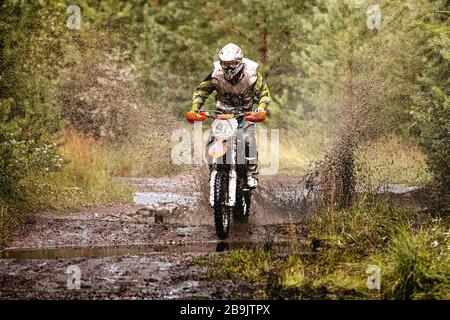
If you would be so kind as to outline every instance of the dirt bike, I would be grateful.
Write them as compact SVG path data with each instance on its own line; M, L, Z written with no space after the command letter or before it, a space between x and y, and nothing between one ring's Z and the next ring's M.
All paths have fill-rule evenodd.
M202 121L208 117L212 119L211 132L214 139L207 147L207 152L211 159L210 165L212 166L210 174L210 193L209 202L214 211L215 230L219 238L223 240L227 238L230 230L230 222L231 218L236 221L247 223L249 218L251 199L251 189L247 187L247 167L244 161L238 161L238 146L244 146L243 136L238 133L238 119L243 121L260 122L264 121L266 117L266 112L250 113L239 110L234 113L223 113L217 110L197 113L191 112L186 112L186 118L189 122Z

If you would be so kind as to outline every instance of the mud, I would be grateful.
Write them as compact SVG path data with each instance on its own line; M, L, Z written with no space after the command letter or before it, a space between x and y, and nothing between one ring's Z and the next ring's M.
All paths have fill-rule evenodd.
M204 299L208 298L221 299L229 299L237 295L245 297L251 295L251 286L228 281L217 283L210 279L207 268L193 264L192 259L203 255L196 253L157 253L153 254L125 255L112 257L31 260L5 259L0 260L1 280L0 298L17 299L120 299ZM66 272L69 266L77 265L81 272L80 289L67 286L68 276Z
M211 270L192 263L194 258L220 254L224 251L233 249L262 247L269 243L275 251L308 253L308 242L304 237L305 231L299 226L292 226L290 222L299 220L304 214L296 209L295 202L302 196L291 192L299 179L280 177L269 180L262 177L259 190L254 196L252 215L248 224L234 224L226 243L218 241L214 229L212 213L208 205L201 181L190 176L177 176L172 178L118 179L135 187L134 204L92 208L75 212L46 212L36 215L30 223L17 230L8 245L0 254L0 298L25 299L29 298L48 299L210 299L252 298L254 288L251 284L214 280L210 275ZM73 290L67 288L67 267L77 265L81 272L81 288ZM292 242L297 244L293 250Z
M251 298L256 288L249 283L214 279L207 267L193 263L193 259L218 254L227 250L262 247L270 244L273 249L285 253L310 254L309 241L306 237L307 230L301 225L301 220L309 214L305 190L300 179L280 176L270 177L261 177L258 191L254 193L251 216L248 224L233 223L227 242L220 242L216 237L211 210L208 205L203 183L190 176L176 176L171 178L129 179L118 179L135 186L134 204L102 207L73 212L44 212L35 216L34 220L17 230L8 244L0 253L0 299L210 299ZM69 289L67 268L73 265L79 267L81 274L81 289ZM402 187L395 186L396 197L401 195Z

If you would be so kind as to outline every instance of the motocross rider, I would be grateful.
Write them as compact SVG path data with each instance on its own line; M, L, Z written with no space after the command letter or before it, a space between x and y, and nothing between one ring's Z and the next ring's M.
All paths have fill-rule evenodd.
M205 78L194 92L193 97L191 112L196 113L200 112L205 101L212 92L216 90L216 108L224 113L233 113L234 111L241 110L248 112L252 111L254 103L258 104L255 112L262 112L266 110L271 100L269 89L262 76L258 71L258 63L245 58L243 52L240 47L230 42L222 48L219 53L219 61L214 62L214 71ZM247 184L249 188L256 188L258 183L257 176L257 160L255 123L247 121L240 121L238 130L241 132L245 142L245 163L247 167ZM212 143L214 138L210 137L208 144Z

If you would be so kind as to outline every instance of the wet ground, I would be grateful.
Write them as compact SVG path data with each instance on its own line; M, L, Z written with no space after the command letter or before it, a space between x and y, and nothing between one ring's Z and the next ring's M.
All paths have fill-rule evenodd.
M269 180L262 177L259 190L254 196L253 213L248 224L234 224L226 243L219 241L215 234L211 210L207 204L204 185L208 182L187 176L169 178L121 179L135 186L134 204L92 208L79 212L45 212L35 216L33 221L17 230L6 248L0 252L0 298L21 299L25 298L54 299L76 298L83 299L158 299L251 298L254 290L251 284L213 280L207 268L192 263L193 259L217 254L232 249L262 247L268 243L281 252L292 252L292 241L301 244L301 250L308 251L308 242L300 225L294 226L289 223L301 220L306 213L298 210L298 204L304 194L295 191L298 187L299 179L276 177ZM80 268L80 288L71 289L70 281L75 281L70 272L74 268Z
M273 249L285 253L308 254L310 249L305 229L300 221L310 213L305 198L306 192L300 179L281 176L261 177L259 187L253 198L252 213L248 224L234 224L227 242L220 242L215 235L212 212L207 203L207 180L186 176L176 176L171 178L119 179L135 186L134 204L92 208L75 212L45 212L35 216L34 220L17 230L6 248L0 251L0 299L22 299L26 298L49 299L223 299L237 298L247 299L252 297L256 288L250 283L214 279L207 267L193 263L193 259L220 254L227 250L262 247L270 243ZM386 187L386 191L411 202L410 195L416 189L406 186L395 185ZM79 288L72 273L74 269L80 272Z

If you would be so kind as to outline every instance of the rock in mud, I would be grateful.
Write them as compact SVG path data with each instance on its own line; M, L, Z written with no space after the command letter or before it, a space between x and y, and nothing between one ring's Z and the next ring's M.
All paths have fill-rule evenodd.
M169 217L173 215L175 210L177 209L177 206L171 205L160 206L162 207L147 206L142 208L136 211L136 214L143 217L153 218L153 222L156 223L162 224L166 221L167 221Z
M179 237L190 237L194 234L196 229L193 227L179 227L181 228L177 228L176 232Z

